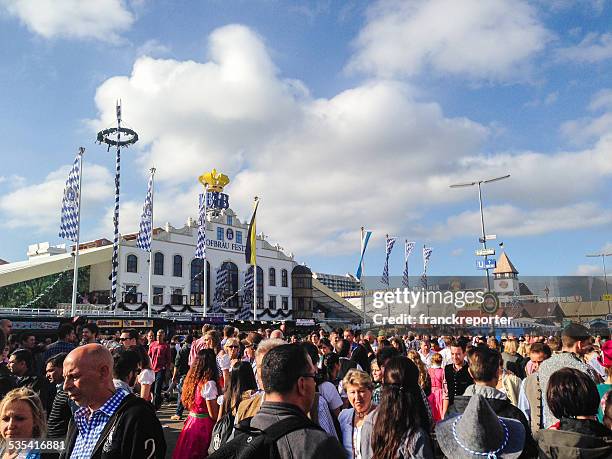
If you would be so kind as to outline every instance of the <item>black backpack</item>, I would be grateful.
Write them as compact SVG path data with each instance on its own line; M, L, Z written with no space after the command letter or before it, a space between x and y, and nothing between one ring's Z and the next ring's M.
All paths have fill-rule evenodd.
M234 416L229 412L224 415L221 418L215 425L212 432L212 436L209 448L207 453L211 454L218 450L221 446L228 442L232 434L234 427Z
M285 435L300 429L313 429L322 430L320 427L305 417L292 416L275 423L263 430L257 429L250 426L252 418L248 418L242 421L235 427L236 431L233 439L208 456L209 459L282 459L276 447L276 442Z

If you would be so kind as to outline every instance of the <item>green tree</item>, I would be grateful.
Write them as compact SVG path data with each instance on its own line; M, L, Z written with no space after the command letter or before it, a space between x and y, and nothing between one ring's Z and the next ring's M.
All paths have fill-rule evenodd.
M71 303L73 271L64 271L66 272L51 275L2 287L0 287L0 307L11 308L19 307L24 305L36 298L50 286L61 276L61 280L52 288L48 291L35 303L30 306L33 308L55 308L58 303ZM80 293L89 292L90 270L90 266L79 268L77 291Z

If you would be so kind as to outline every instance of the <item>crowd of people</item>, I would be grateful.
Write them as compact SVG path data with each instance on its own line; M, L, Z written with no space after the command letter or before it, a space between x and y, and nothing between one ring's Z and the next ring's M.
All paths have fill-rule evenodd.
M173 459L253 457L356 459L461 458L612 458L612 341L593 336L580 324L569 324L559 336L431 336L409 333L404 335L342 330L318 330L305 336L288 335L284 323L278 328L245 332L228 325L219 331L207 323L200 332L166 338L166 330L125 330L104 338L93 322L77 329L71 323L60 325L56 341L38 343L34 333L13 333L9 319L0 320L0 458L164 458L171 455ZM185 421L175 446L170 453L158 414L163 403L172 404L173 421ZM63 442L57 450L38 448L29 439Z

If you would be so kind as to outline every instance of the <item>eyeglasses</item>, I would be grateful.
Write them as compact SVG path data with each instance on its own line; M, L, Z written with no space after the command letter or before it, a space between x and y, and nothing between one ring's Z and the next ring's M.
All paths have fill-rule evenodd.
M232 348L239 348L239 346L237 345L230 345L225 347Z
M120 337L119 340L122 341L126 341L132 339L128 337Z
M317 374L304 374L300 375L300 377L311 378L314 380L315 379L316 379Z

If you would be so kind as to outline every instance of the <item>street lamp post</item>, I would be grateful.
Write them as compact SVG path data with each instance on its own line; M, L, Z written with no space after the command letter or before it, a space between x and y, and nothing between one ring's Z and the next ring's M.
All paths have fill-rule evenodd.
M611 308L610 299L608 288L607 274L606 270L605 261L605 257L612 256L612 253L600 253L596 254L586 254L586 257L594 258L595 257L601 257L602 261L603 270L605 286L607 305L608 303L608 314L612 314Z
M487 239L485 229L483 206L482 191L481 185L484 184L502 180L509 178L510 174L486 180L479 180L471 182L466 183L462 183L450 185L450 188L457 188L468 187L476 185L478 186L479 209L480 211L481 229L482 235L480 241L484 250L488 249L486 243ZM487 291L491 291L490 282L489 269L486 264L488 258L485 254L485 269L487 280Z

